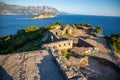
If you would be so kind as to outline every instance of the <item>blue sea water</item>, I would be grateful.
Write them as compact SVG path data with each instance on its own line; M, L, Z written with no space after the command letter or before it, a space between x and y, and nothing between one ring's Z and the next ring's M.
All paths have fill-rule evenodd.
M31 19L29 18L33 15L0 15L0 36L10 35L11 34L15 34L17 30L23 29L29 26L37 26L42 27L58 21L62 22L64 24L73 24L84 23L88 23L96 27L97 26L102 26L102 27L104 31L104 35L109 35L119 33L120 35L120 17L101 16L97 16L83 15L59 15L53 18L43 19Z

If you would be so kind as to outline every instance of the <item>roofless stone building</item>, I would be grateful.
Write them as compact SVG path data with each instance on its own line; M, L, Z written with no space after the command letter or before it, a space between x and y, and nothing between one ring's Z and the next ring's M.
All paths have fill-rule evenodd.
M69 49L73 47L73 40L65 38L58 38L64 35L68 35L72 34L75 30L75 28L73 26L69 25L65 25L65 27L62 27L57 25L55 29L51 30L48 31L42 40L43 41L48 41L46 40L50 41L50 43L42 45L42 48L56 48L60 50L65 49Z

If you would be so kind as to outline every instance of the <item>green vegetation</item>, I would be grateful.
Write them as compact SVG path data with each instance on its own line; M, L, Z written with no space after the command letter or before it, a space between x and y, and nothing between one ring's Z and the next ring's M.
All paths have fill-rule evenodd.
M90 29L94 29L94 27L92 25L83 23L80 23L80 26L88 27Z
M66 59L68 57L69 53L67 50L62 50L61 52L63 57L64 56Z
M54 23L50 25L40 28L37 26L30 26L25 29L18 30L16 34L14 35L10 35L2 37L0 37L0 54L6 54L19 52L28 51L36 50L40 49L41 45L45 43L49 43L47 42L49 41L41 42L40 41L43 37L45 33L49 30L54 29L57 27L61 27L59 28L65 27L64 25L63 27L61 22L57 22L55 23ZM67 58L69 58L71 56L76 57L76 58L81 56L78 55L80 54L68 52L67 50L63 51L62 50L62 55ZM119 51L120 50L120 46L117 44L119 43L113 42L114 43L113 45L117 47L114 47L116 51ZM92 29L93 27L91 25L87 24L80 24L83 25L88 26ZM71 35L67 35L66 34L62 37L65 37L72 36L73 33L74 35L74 31ZM118 39L118 42L120 42L120 39ZM76 28L76 26L73 27ZM99 27L98 30L99 32Z
M119 53L120 55L120 34L112 34L111 36L107 36L108 39L111 44L112 42L112 45L115 51Z
M62 25L62 23L61 22L57 22L53 24L50 24L54 26L55 25Z
M56 26L61 26L63 24L61 22L57 22L52 24L44 27L46 28L44 29L48 29L52 30L56 28Z
M39 30L39 27L37 26L30 26L24 30L26 31L24 32L31 32Z
M39 42L43 36L43 33L47 31L49 29L41 28L40 28L36 26L31 26L25 29L19 30L18 29L17 33L18 34L6 36L4 37L0 37L0 54L6 54L15 52L19 52L28 51L35 50L39 49L42 43L39 43Z
M46 30L52 29L52 27L56 25L60 25L63 23L57 22L55 23L54 23L48 26L40 28L37 26L30 26L25 29L18 30L16 34L14 35L10 35L2 37L0 37L0 54L7 54L19 52L28 51L36 50L40 49L41 45L45 43L48 43L48 41L42 42L39 41L43 38L44 34L48 31Z
M81 23L78 25L85 27L86 30L86 28L90 30L96 30L94 31L100 34L103 34L103 30L101 26L99 26L94 29L94 26L93 26L89 24ZM83 29L84 29L84 28L83 27Z
M6 41L10 39L10 36L5 36L4 39L4 41Z
M70 58L70 56L77 58L80 58L82 56L77 53L70 52L67 50L62 50L61 52L64 57L68 59Z
M96 29L97 33L102 34L103 34L103 30L102 27L96 27Z

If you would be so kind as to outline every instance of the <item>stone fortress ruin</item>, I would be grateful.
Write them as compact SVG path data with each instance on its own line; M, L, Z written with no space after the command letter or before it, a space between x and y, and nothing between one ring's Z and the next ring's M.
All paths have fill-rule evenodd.
M76 41L75 42L74 37L71 36L71 35L75 33L77 29L76 28L74 25L67 25L63 28L60 27L62 26L56 26L55 29L51 30L49 30L42 40L43 41L49 40L51 42L47 44L43 44L42 47L42 48L49 49L50 49L53 56L53 57L60 68L59 68L63 76L66 80L69 79L75 79L77 78L82 80L84 80L82 79L87 80L84 75L82 75L80 71L77 68L81 66L81 67L85 67L88 66L88 57L84 57L79 59L72 57L68 58L70 59L68 60L61 55L61 50L68 50L68 48L71 52L75 53L73 52L77 52L77 54L79 50L76 50L79 48L75 49L74 44ZM98 50L94 48L96 47L91 44L87 42L79 37L77 39L77 43L75 43L79 46L84 46L84 48L80 48L80 51L84 51L83 52L79 53L83 55L84 52L84 56L85 55L89 55L95 51L95 50L98 51ZM65 38L64 36L69 36L69 37ZM72 38L69 38L70 36ZM84 50L81 50L82 49Z
M73 40L72 39L64 38L59 38L62 36L66 35L70 35L75 32L75 28L72 27L74 26L66 25L66 27L62 29L61 30L61 26L56 26L56 28L52 30L49 30L47 34L46 34L42 40L43 41L49 40L50 42L50 43L42 45L42 48L55 48L55 47L59 50L67 49L71 49L73 46Z
M49 41L49 43L45 44L42 45L42 48L50 48L48 49L53 48L57 48L59 50L72 49L73 53L75 51L73 47L75 47L74 44L75 43L78 45L76 46L80 46L82 47L83 45L83 48L80 48L84 50L80 50L86 52L83 54L89 54L89 56L92 52L96 51L97 53L99 50L99 48L97 46L93 45L90 43L88 42L90 41L86 41L82 38L78 36L77 38L73 36L71 35L74 35L76 33L76 29L77 30L75 25L67 25L69 24L65 25L61 27L61 25L54 25L55 28L51 30L48 31L45 35L41 41L45 42L43 41ZM78 41L73 40L76 38L77 40Z
M43 38L39 41L42 43L46 43L41 46L43 48L40 50L28 52L25 52L17 54L4 55L0 56L0 63L4 69L1 70L4 70L0 72L0 80L6 77L7 79L5 80L9 79L8 76L12 76L15 80L60 80L116 80L120 79L119 73L120 71L115 70L114 66L116 65L112 64L111 57L108 55L110 54L105 42L106 42L104 38L98 35L94 36L91 36L87 31L89 30L81 29L76 29L78 25L67 25L63 26L59 25L54 25L55 28L50 29L46 32L43 34ZM68 53L69 55L70 56L66 57L62 54L65 52L62 51L66 50L68 51L64 54ZM5 75L6 74L2 72L6 70L10 75L3 76L1 75Z
M107 48L103 46L102 41L104 41L104 37L103 39L102 35L98 35L98 34L93 32L92 34L93 36L90 35L87 31L90 29L88 28L87 28L88 30L84 30L84 31L80 29L76 29L76 25L67 25L64 27L59 26L61 25L55 25L55 28L51 30L49 30L42 40L43 41L49 40L50 42L42 45L42 48L50 50L53 56L53 57L59 68L59 70L63 76L65 80L87 80L87 77L85 76L89 76L88 77L93 75L93 73L92 69L89 64L90 64L90 57L88 56L94 56L95 53L95 55L100 52L98 51L104 51L102 52L108 53L108 51L106 51ZM68 59L63 56L62 54L62 50L69 50L71 54L72 53L76 55L76 54L80 54L82 56L81 58L77 58L72 56L71 55ZM95 76L92 77L96 77L94 78L99 79L96 76L98 75L95 73ZM106 58L106 54L105 56L102 54L103 55L101 56ZM101 43L100 43L96 41L100 41L101 38ZM94 36L95 34L97 36ZM99 40L97 40L98 38ZM84 38L85 37L87 38ZM82 70L83 69L85 70Z

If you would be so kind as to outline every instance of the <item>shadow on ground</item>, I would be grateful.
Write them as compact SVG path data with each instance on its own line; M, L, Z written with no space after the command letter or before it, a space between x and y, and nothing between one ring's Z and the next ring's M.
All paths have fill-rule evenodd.
M39 69L40 75L40 80L63 80L63 78L58 68L58 67L53 59L53 58L50 52L48 50L48 55L44 56L43 60L40 61L42 62L37 65Z
M107 60L103 58L94 57L90 56L89 59L89 65L92 71L91 70L89 75L88 73L88 80L119 80L120 78L120 68L118 68L118 66L108 60ZM87 70L88 72L90 71L88 70ZM84 72L86 71L85 69Z
M13 79L1 65L0 68L0 80L13 80Z

